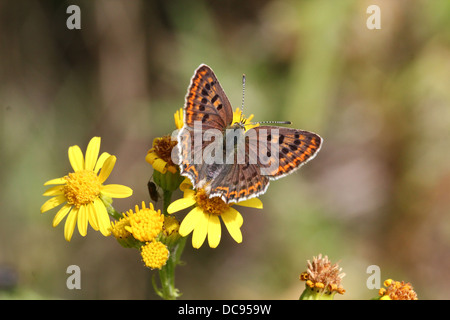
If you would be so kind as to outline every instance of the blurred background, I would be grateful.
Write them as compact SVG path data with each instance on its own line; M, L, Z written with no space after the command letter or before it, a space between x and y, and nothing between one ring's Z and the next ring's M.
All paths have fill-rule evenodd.
M241 105L243 72L246 76L245 115L255 114L255 120L290 120L293 127L316 132L325 139L319 155L295 174L274 182L261 198L265 209L239 209L244 218L243 243L236 245L225 229L218 249L192 249L190 235L183 256L186 265L177 268L176 284L185 299L298 299L305 285L297 279L309 260L321 252L343 268L345 294L335 299L370 299L378 293L366 287L368 265L380 266L382 282L387 277L412 283L420 299L448 299L450 279L450 1L382 1L374 0L314 1L161 1L89 0L81 1L0 1L0 298L25 299L158 299L150 286L153 272L143 266L138 250L123 249L116 241L90 229L84 238L76 231L70 243L64 240L63 223L53 229L51 225L57 209L41 214L40 207L48 198L42 196L45 181L67 174L71 169L67 155L68 146L77 144L84 150L92 136L102 136L101 150L118 156L117 164L107 183L120 183L134 189L133 197L113 201L117 211L125 211L144 201L150 201L146 185L153 171L144 158L154 138L173 132L173 113L184 104L184 97L194 70L203 62L212 67L235 109ZM68 30L66 8L73 3L81 8L81 30ZM81 290L67 290L67 266L75 264L81 268ZM366 9L374 3L381 9L381 29L368 30Z

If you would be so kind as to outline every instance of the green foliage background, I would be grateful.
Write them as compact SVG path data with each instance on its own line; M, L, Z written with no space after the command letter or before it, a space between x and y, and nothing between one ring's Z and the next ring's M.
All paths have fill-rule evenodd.
M218 249L186 247L183 258L187 265L177 268L177 286L187 299L298 299L305 285L297 279L309 259L321 253L340 263L347 275L343 282L347 294L336 299L370 299L378 293L366 287L368 265L379 265L382 277L411 282L421 299L449 299L450 267L450 2L445 0L427 1L423 0L263 1L130 1L120 0L75 1L81 8L81 30L66 29L67 8L73 1L1 1L0 7L0 298L133 299L157 298L151 291L151 272L143 267L138 252L121 248L113 238L106 238L90 229L85 239L76 233L70 243L64 241L62 224L53 230L51 222L56 211L40 215L45 181L66 174L70 169L66 148L77 143L83 150L92 136L102 136L102 149L119 157L109 182L127 185L134 189L133 197L113 202L116 209L123 212L144 201L150 201L146 186L153 170L143 159L154 138L173 131L173 113L182 106L191 76L200 63L211 65L234 107L241 106L241 74L246 73L245 115L255 114L255 120L290 120L294 127L315 132L324 137L324 145L317 158L296 173L273 183L261 198L265 210L244 209L243 244L236 244L223 228L223 237ZM82 271L82 290L66 289L66 268L75 263ZM381 8L381 30L368 30L366 8L373 3Z

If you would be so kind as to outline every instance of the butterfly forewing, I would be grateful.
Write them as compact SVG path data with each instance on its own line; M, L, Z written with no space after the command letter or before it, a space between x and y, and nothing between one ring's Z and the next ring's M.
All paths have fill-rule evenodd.
M322 138L316 134L311 132L291 128L268 126L261 126L254 128L258 133L258 146L260 154L267 156L266 161L261 161L262 157L258 156L258 162L263 174L268 176L272 179L277 179L294 171L310 160L313 159L321 147L322 142Z
M204 131L211 129L216 129L223 133L226 127L231 124L233 117L232 107L220 84L211 68L205 65L200 65L195 72L188 90L184 110L184 126L179 133L178 137L178 141L180 145L179 152L181 174L189 177L195 187L210 181L217 172L213 172L217 167L210 167L204 163L203 151L213 140L204 140ZM195 143L196 139L200 139L200 143Z
M201 122L203 130L214 128L215 129L223 130L232 123L233 116L232 107L213 71L207 65L201 65L195 72L188 90L184 111L185 111L185 126L194 127L195 121Z

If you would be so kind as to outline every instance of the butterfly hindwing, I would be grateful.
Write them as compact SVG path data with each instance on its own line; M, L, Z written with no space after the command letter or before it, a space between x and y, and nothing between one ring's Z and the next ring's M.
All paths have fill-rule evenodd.
M194 185L198 185L200 179L199 172L202 166L201 162L197 161L197 159L201 159L203 152L204 147L204 143L200 144L194 144L194 129L184 126L180 131L178 135L178 139L179 161L180 171L183 176L188 176Z
M180 173L184 176L188 176L195 187L202 187L216 180L216 177L220 175L222 171L226 170L228 168L222 164L212 163L205 163L205 148L214 141L210 140L201 139L200 143L195 143L195 135L203 133L186 126L181 129L178 135Z
M226 203L243 201L257 196L265 192L269 184L269 178L260 175L259 166L246 163L243 165L230 165L228 164L223 167L228 169L222 171L211 183L210 196L220 196Z

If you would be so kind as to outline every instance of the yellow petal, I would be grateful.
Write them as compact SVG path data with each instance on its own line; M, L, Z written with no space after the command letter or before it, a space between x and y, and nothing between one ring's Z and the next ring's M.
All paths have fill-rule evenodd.
M93 137L88 144L86 152L85 167L86 170L94 170L97 160L100 148L101 138L99 137Z
M240 228L242 227L243 223L243 218L242 216L238 211L237 214L238 212L236 220L237 224L239 227Z
M197 249L201 247L205 240L208 231L208 227L209 215L202 212L199 216L197 223L194 228L192 239L192 246Z
M95 210L95 214L97 218L98 226L101 233L105 236L109 236L110 234L110 229L111 223L105 206L102 201L98 198L94 200Z
M63 194L63 186L58 185L53 187L52 187L48 189L44 192L43 196L58 196Z
M51 185L55 185L53 184L57 185L64 184L68 181L63 177L59 178L58 178L50 180L44 183L44 186Z
M69 160L73 169L75 172L79 171L84 170L84 158L81 149L77 145L69 147L68 152Z
M78 212L79 210L78 209L74 207L70 212L66 220L64 230L64 234L65 238L69 243L71 239L74 231L77 219Z
M178 168L178 167L170 165L169 166L168 164L167 169L170 173L175 174L177 172Z
M235 204L239 206L250 207L255 208L262 209L263 207L262 201L258 198L254 198L246 200L237 203Z
M114 156L109 156L105 161L101 169L99 176L98 176L100 183L103 183L109 176L114 167L116 161L116 157Z
M209 217L208 228L207 232L208 236L208 243L211 248L216 248L220 242L221 236L221 226L219 217L216 215L211 214Z
M163 174L165 174L167 171L167 162L159 158L157 160L156 158L152 165L154 169Z
M192 188L192 183L189 178L185 178L182 183L181 183L179 187L182 192L183 190L183 192L187 190Z
M202 215L204 215L204 214L201 208L196 207L190 211L183 220L180 226L179 230L179 234L184 237L191 233L194 228L197 224Z
M105 162L111 155L109 153L105 152L103 152L98 159L95 166L94 171L96 174L102 168Z
M99 231L98 221L97 217L95 213L95 205L92 203L90 203L86 205L87 214L89 223L94 230Z
M64 195L59 195L57 196L52 198L46 201L41 207L40 211L43 213L54 208L67 201Z
M242 241L242 234L240 228L242 226L242 222L243 220L241 214L237 211L231 207L229 207L221 216L224 222L227 229L232 237L236 242L241 243Z
M87 235L88 217L86 207L87 206L84 205L80 206L79 211L77 217L77 224L80 235L84 236L83 237Z
M232 123L240 122L241 120L241 116L242 112L241 112L240 108L237 108L233 113L233 118Z
M73 205L67 204L61 208L55 216L52 223L52 226L55 227L60 223L69 212Z
M145 159L149 164L153 164L155 160L159 158L159 157L155 152L151 152L149 151L146 156Z
M183 198L176 200L169 205L167 209L167 212L170 214L180 211L189 207L190 207L196 203L193 197L189 197L187 198Z
M184 120L183 122L184 115L183 110L181 107L180 109L176 111L174 115L175 125L177 129L181 129L184 125Z
M196 193L197 192L191 189L184 189L183 193L183 197L186 198L193 198L194 200L194 197Z
M133 190L129 187L117 184L111 184L107 185L103 185L101 188L101 193L107 196L114 198L125 198L130 196L133 194Z

